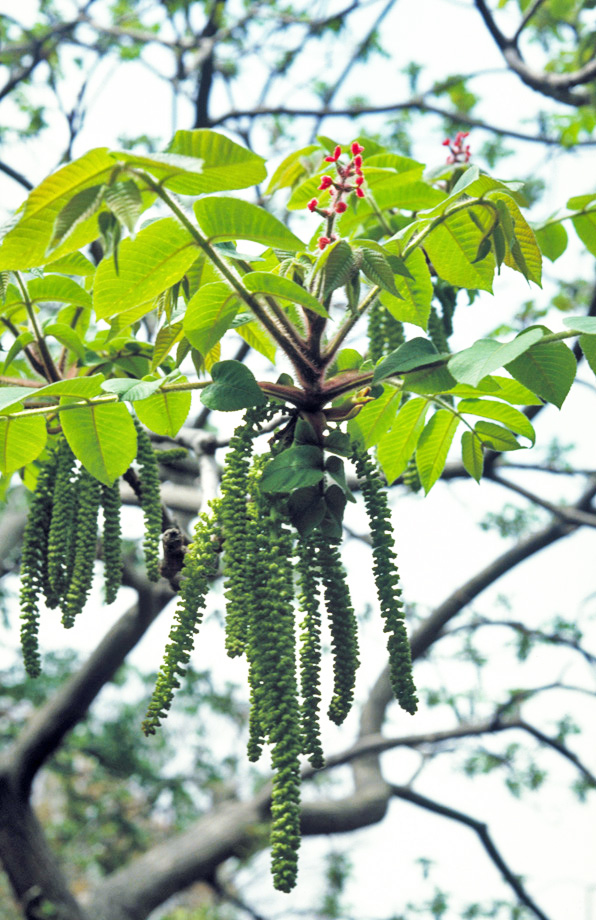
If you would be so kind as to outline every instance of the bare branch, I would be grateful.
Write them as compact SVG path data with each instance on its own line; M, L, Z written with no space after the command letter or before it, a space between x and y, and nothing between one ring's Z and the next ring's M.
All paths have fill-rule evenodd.
M493 841L486 824L473 818L466 814L413 791L408 786L392 785L391 789L394 796L466 826L475 832L491 860L501 874L506 884L514 891L520 902L526 906L540 920L550 920L547 916L530 896L519 878L507 864Z
M557 505L542 498L535 493L521 486L490 471L487 477L490 480L520 495L529 501L547 510L557 517L564 521L594 528L596 528L596 514L591 513L569 507Z

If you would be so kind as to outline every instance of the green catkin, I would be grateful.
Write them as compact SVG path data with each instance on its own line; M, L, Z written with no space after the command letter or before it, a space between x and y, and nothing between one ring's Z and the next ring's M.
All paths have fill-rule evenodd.
M438 314L436 308L432 306L430 312L428 322L428 335L435 348L441 353L446 353L450 351L444 324L443 319Z
M319 711L321 702L320 679L321 653L321 620L319 608L316 553L312 544L299 541L297 549L298 559L296 567L298 575L298 604L303 617L300 627L300 679L302 703L301 708L303 744L303 753L307 755L311 765L316 769L324 767L324 758L320 735Z
M143 546L147 575L150 581L157 582L160 576L159 565L159 550L162 528L162 513L160 491L160 479L158 462L149 437L139 421L135 417L134 421L137 433L137 462L139 469L140 493L140 502L144 517L145 531Z
M83 468L80 474L80 481L78 493L78 507L76 521L76 544L72 574L66 592L62 608L62 622L65 628L72 628L77 615L83 610L92 585L94 564L97 547L97 524L101 495L101 484Z
M230 442L221 481L221 502L220 515L224 537L224 564L226 608L226 629L225 642L228 655L233 658L244 653L246 647L248 624L246 605L246 590L253 575L249 561L250 547L247 535L248 522L247 495L249 487L249 471L254 437L260 423L266 416L267 410L248 409L241 425L236 428Z
M351 601L346 575L338 548L328 543L323 537L317 541L317 560L324 589L325 603L329 618L334 664L334 686L333 695L328 711L329 718L338 725L344 721L350 710L353 701L356 673L359 664L358 651L357 621Z
M155 450L156 458L159 463L169 464L186 459L188 456L188 449L181 447L175 447L156 451Z
M121 505L120 482L118 478L112 486L102 485L101 494L104 521L103 528L103 549L105 596L108 605L115 601L122 581L121 525L120 520Z
M272 825L270 835L273 884L279 890L288 892L295 886L297 872L298 851L300 844L300 771L299 760L302 744L296 673L296 649L293 604L294 589L292 564L293 538L289 530L278 519L274 510L269 516L264 508L262 512L262 537L259 550L260 589L258 606L252 611L250 652L257 657L259 664L258 673L261 680L258 695L262 724L272 748L271 760L274 772L271 806Z
M360 483L369 519L374 561L373 568L381 612L385 622L384 631L389 634L387 645L389 654L390 676L393 692L401 707L412 715L417 709L417 699L412 673L411 653L404 622L404 613L393 541L393 535L386 495L376 466L364 449L354 445L352 457Z
M21 612L21 642L25 668L30 677L37 677L40 673L40 659L38 647L39 610L40 597L46 577L47 541L51 518L53 489L57 463L57 455L54 450L45 462L41 465L34 494L31 499L29 515L25 528L22 545L20 602Z
M385 353L388 354L394 351L405 342L405 337L403 323L397 320L385 309L384 311L383 330L385 345Z
M410 458L402 476L403 483L411 492L416 493L421 489L421 483L418 468L416 462L415 456Z
M189 546L185 556L177 606L163 661L158 674L155 688L141 729L147 735L153 735L170 708L175 691L180 685L180 677L184 675L194 644L194 637L198 632L210 585L217 573L219 561L220 543L216 514L210 515L202 513L195 528L193 541Z
M369 356L371 360L375 363L385 354L385 343L383 315L386 312L377 297L371 305L368 311L368 326Z
M75 458L66 439L62 437L57 448L57 463L53 493L51 522L48 535L47 558L48 578L45 592L47 606L51 608L57 607L64 597L69 585L68 563L74 554L74 546L76 539L76 514L78 473L75 468Z

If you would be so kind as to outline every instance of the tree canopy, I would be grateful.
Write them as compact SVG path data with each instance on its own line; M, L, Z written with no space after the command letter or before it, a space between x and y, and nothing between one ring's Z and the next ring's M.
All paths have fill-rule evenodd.
M570 2L474 3L479 42L489 39L504 62L500 78L534 95L534 125L494 124L483 109L482 74L455 72L448 56L440 80L425 76L435 61L400 60L397 87L383 85L382 104L362 77L397 65L388 39L401 19L395 2L347 5L207 2L38 3L32 22L13 14L2 18L0 170L6 183L29 191L1 240L0 488L6 505L0 523L4 575L15 569L15 532L19 534L21 662L6 674L5 706L11 715L2 767L0 857L23 918L141 920L195 883L211 891L211 905L173 908L172 919L259 915L229 873L269 847L274 888L295 898L301 838L344 834L382 822L393 799L468 827L502 879L501 894L483 899L438 887L423 904L396 898L393 916L552 917L484 822L425 781L434 759L449 752L468 781L496 775L515 797L547 787L545 754L574 771L568 785L582 801L596 785L594 773L583 760L576 698L592 697L590 635L576 610L537 612L475 600L503 577L551 546L565 546L596 525L596 485L588 420L596 370L596 295L585 279L557 278L556 262L567 252L587 266L596 254L595 191L588 186L540 216L541 175L515 176L516 143L540 144L561 159L593 144L593 28L590 5ZM495 502L479 523L508 541L459 585L438 557L427 562L443 600L423 610L400 584L392 496L418 496L474 488ZM103 124L101 145L84 146L113 68L113 90L164 84L168 108L140 134L115 137ZM225 611L217 628L244 690L192 665L195 642L216 643L211 595ZM43 624L56 628L55 609L67 629L93 625L95 649L86 660L45 653ZM174 611L162 661L149 661L150 679L125 664L170 600ZM351 866L332 852L318 915L341 916ZM167 768L181 756L176 733L204 732L185 774ZM353 789L312 782L348 765ZM529 300L507 303L506 278L523 278ZM356 539L370 575L364 595L349 543ZM475 553L445 535L441 552L464 562ZM31 789L38 774L54 785L35 813ZM326 752L327 719L344 729L338 750ZM461 662L462 682L441 674L444 654ZM222 758L208 743L220 731L235 734ZM254 764L266 749L272 768L250 774L239 747ZM96 611L113 604L118 612L104 635ZM113 715L101 714L104 691L117 682ZM419 755L399 770L388 752L400 749ZM13 151L43 162L27 176ZM89 815L96 826L79 849L75 843ZM417 142L431 116L433 145ZM495 291L496 310L483 317L484 298ZM54 787L61 804L44 815ZM547 435L554 411L562 435ZM544 281L551 301L533 299ZM591 591L581 577L571 596ZM43 164L44 145L58 155Z

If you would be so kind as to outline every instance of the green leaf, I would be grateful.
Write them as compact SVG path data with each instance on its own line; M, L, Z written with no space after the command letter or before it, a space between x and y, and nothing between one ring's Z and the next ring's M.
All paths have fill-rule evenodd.
M534 405L543 405L543 400L530 390L517 381L510 378L496 375L492 375L483 378L476 387L463 384L456 384L449 392L454 395L461 397L482 397L488 395L504 400L515 405L529 406Z
M575 230L578 236L591 254L596 256L596 213L590 213L577 215L572 218L572 222Z
M27 398L37 397L38 390L29 387L15 386L0 386L0 412L4 413L8 409L17 405L20 407L21 401Z
M402 299L397 299L386 293L381 293L380 300L396 320L404 322L410 322L426 330L433 294L433 287L429 269L423 253L419 250L414 250L407 259L406 267L410 274L410 278L399 275L394 277L395 285Z
M349 430L359 435L367 449L378 443L384 434L389 431L393 424L400 405L402 395L400 390L386 384L381 396L365 405L354 419L349 422Z
M512 431L527 438L534 444L535 440L535 432L531 423L523 413L509 405L494 400L486 399L471 398L460 401L456 410L461 414L467 414L495 420L503 424Z
M344 240L339 240L327 247L319 257L315 270L324 272L323 300L327 299L332 292L347 283L354 274L358 274L355 270L356 264L353 252L349 244Z
M143 200L138 187L131 179L108 186L103 196L105 203L122 224L133 234L138 220L143 210Z
M61 302L84 307L91 307L92 301L89 293L72 279L52 274L39 278L33 278L28 282L27 287L30 298L33 302Z
M136 456L137 448L137 437L133 421L126 407L119 403L92 405L81 408L64 410L60 415L63 432L73 452L90 474L106 485L110 485L126 471ZM72 403L72 397L62 398L62 404Z
M248 368L239 361L231 360L225 360L214 364L211 371L213 382L204 389L201 394L201 401L207 408L223 411L233 411L254 406L264 405L268 400L259 387L254 376Z
M303 306L315 313L325 317L329 316L323 305L307 290L288 278L271 273L258 271L249 273L243 276L242 281L245 287L252 293L263 294L277 297Z
M319 526L326 514L326 505L320 487L316 485L297 489L288 497L288 511L291 522L303 538L307 537Z
M209 197L195 202L194 209L200 228L210 241L237 240L249 240L272 247L292 251L304 250L306 245L280 221L263 208L243 200L225 197Z
M168 152L203 161L201 175L173 178L168 185L173 191L185 194L197 195L235 189L247 188L263 181L266 177L267 173L264 159L246 148L234 142L227 137L214 131L206 129L177 131L168 147Z
M78 225L82 223L96 213L101 206L105 188L104 183L84 189L73 196L60 211L56 217L52 237L48 246L48 253L58 247Z
M173 347L183 338L183 322L175 322L170 325L165 325L160 328L156 336L151 364L151 370L154 371L164 360L170 352Z
M359 368L363 360L362 355L356 350L352 348L343 348L337 354L336 361L338 371L355 370Z
M6 373L8 369L17 356L30 344L34 341L33 333L26 331L17 336L7 353L7 355L3 365L3 372Z
M72 197L84 189L105 181L113 170L115 162L105 148L98 148L73 161L52 174L31 192L25 204L20 220L6 235L0 247L0 270L11 269L24 269L48 263L47 249L53 235L55 220L62 209ZM97 235L97 221L93 215L80 224L52 254L52 261L80 248L93 240Z
M240 306L240 302L235 292L225 282L215 282L201 287L188 303L183 323L185 335L194 347L198 349L205 357L230 327L235 316Z
M561 341L535 345L519 358L506 364L507 370L519 381L547 401L561 408L575 378L577 370L577 363L572 351ZM550 332L544 327L538 327L544 333Z
M394 281L394 275L386 256L381 252L369 247L362 247L360 251L362 255L361 269L365 276L374 284L396 297L400 297Z
M580 316L574 317L565 317L563 320L563 324L569 328L590 335L596 335L596 317Z
M161 389L148 398L134 405L135 412L140 421L156 434L174 438L188 417L192 402L191 393L183 391L179 392ZM177 378L176 382L183 383L187 381L187 377L182 376Z
M324 476L323 461L323 449L315 445L301 444L287 449L267 463L263 470L259 485L261 490L267 492L288 493L300 488L314 485L322 480Z
M68 325L64 323L48 323L43 326L44 335L54 336L53 337L76 355L83 365L86 359L86 348L82 340L76 332Z
M552 223L540 228L535 231L537 241L544 255L553 263L560 257L567 248L568 240L568 234L564 227L561 223Z
M376 366L373 376L373 384L390 376L402 374L437 362L440 358L439 353L431 341L421 337L416 337L400 346L386 357Z
M329 456L325 462L325 469L327 473L335 482L340 488L348 501L355 503L356 500L347 483L344 464L342 460L337 456Z
M101 373L87 377L80 377L61 380L45 386L36 391L36 396L40 395L45 397L49 395L58 397L67 396L76 397L80 399L88 399L101 394L102 390L102 384L105 378Z
M130 402L144 400L150 397L163 384L163 378L152 380L139 380L127 378L115 378L105 381L102 385L102 389L106 392L116 394L120 402L125 401Z
M173 218L166 218L155 221L138 233L135 240L127 239L119 246L119 269L117 273L113 260L104 259L97 270L94 291L94 305L98 319L108 319L142 304L147 304L147 313L152 307L154 298L181 278L196 258L198 249L188 231Z
M533 328L519 334L511 343L500 343L490 339L481 339L470 347L454 355L448 362L448 369L458 382L470 384L475 387L482 379L493 371L508 364L526 351L543 336L544 332L538 328Z
M45 267L45 271L61 273L83 277L87 277L94 274L96 270L96 266L86 257L81 252L73 252L54 261L47 263Z
M0 417L0 471L5 474L9 474L37 458L44 448L47 437L45 420L39 416L14 418Z
M427 494L440 476L444 468L450 446L459 423L459 418L447 409L439 409L430 419L419 438L416 450L416 462L421 482Z
M527 280L531 280L541 287L542 260L539 246L533 231L523 216L518 206L508 193L500 191L495 191L487 194L487 199L495 202L499 207L500 219L502 214L502 205L506 208L513 224L513 241L509 241L510 253L505 256L505 262L508 266L521 272Z
M592 335L582 335L579 339L579 343L585 358L589 366L596 375L596 337Z
M404 390L422 395L429 394L436 394L450 391L456 382L452 375L450 374L446 365L438 365L425 368L403 375L403 384Z
M470 214L464 210L452 214L430 232L424 241L424 248L439 277L453 285L470 289L480 289L492 292L492 283L495 270L494 256L490 254L480 262L472 264L476 258L483 233L470 218Z
M479 483L483 472L483 455L482 444L479 438L470 431L465 431L462 436L461 442L462 454L462 460L464 467L471 477Z
M382 438L378 445L377 454L379 462L389 484L395 481L404 471L415 449L424 426L425 418L429 404L427 400L422 398L409 399L401 408L395 420L391 431Z
M492 450L499 451L517 450L522 447L518 442L513 434L509 430L491 422L484 422L482 421L475 424L475 431L484 445Z
M275 362L276 347L275 343L257 321L251 321L235 327L235 330L248 345L268 359L271 363Z
M305 160L311 154L319 149L318 145L310 145L293 152L282 161L275 171L269 182L266 193L268 195L282 188L292 187L306 172Z

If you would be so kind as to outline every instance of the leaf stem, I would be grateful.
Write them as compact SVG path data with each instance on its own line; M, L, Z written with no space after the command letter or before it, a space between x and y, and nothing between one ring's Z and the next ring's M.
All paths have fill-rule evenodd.
M45 375L48 381L52 382L56 382L61 379L60 375L54 363L44 338L41 333L33 305L26 286L19 271L15 271L14 274L23 297L23 301L29 318Z

